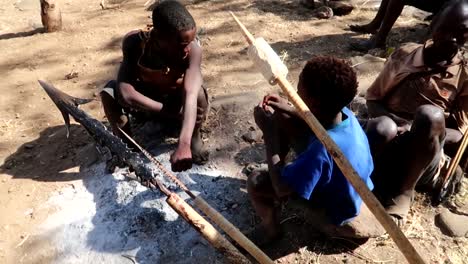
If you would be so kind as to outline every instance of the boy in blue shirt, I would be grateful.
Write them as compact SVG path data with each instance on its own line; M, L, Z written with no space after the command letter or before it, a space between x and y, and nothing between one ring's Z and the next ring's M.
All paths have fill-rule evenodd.
M312 204L317 205L324 209L330 223L340 226L358 215L362 201L358 194L345 178L323 145L312 133L308 127L288 101L276 95L267 95L259 106L255 107L254 112L255 121L263 133L266 149L266 157L268 165L268 172L253 172L249 177L247 185L248 193L256 212L262 219L261 229L264 242L277 238L280 234L278 211L275 207L276 203L293 194L307 200ZM327 56L315 57L308 61L299 77L298 94L328 132L329 136L335 141L369 188L374 188L370 176L373 169L373 163L367 138L353 113L346 107L357 93L357 82L355 72L345 61ZM300 154L290 163L286 164L285 160L290 149Z

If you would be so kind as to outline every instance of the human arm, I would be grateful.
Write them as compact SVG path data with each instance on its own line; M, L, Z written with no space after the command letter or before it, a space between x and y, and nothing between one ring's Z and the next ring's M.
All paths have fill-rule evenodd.
M182 171L191 168L192 162L191 143L197 116L197 100L202 84L201 65L202 51L200 46L193 41L190 53L190 59L189 66L184 75L184 94L183 121L179 139L178 147L171 157L172 169L175 171Z
M266 106L272 107L275 111L279 111L284 114L286 114L290 116L300 117L300 115L294 107L290 104L288 100L283 98L276 94L270 94L266 96L265 96L263 100L262 105L265 109Z

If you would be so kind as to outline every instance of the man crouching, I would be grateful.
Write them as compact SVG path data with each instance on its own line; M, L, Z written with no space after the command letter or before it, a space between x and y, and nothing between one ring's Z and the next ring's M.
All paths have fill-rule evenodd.
M250 235L261 244L271 241L281 235L279 223L279 211L274 207L276 203L289 196L294 195L324 209L330 223L339 226L344 224L359 214L362 200L335 164L332 157L295 110L286 100L276 95L268 95L254 110L255 121L263 133L266 149L266 157L268 165L268 172L255 171L249 176L247 187L249 195L257 214L262 218L262 224ZM355 72L345 61L331 57L315 57L308 61L299 77L298 94L323 126L370 189L374 187L370 177L373 168L373 163L367 138L353 113L346 107L357 93L357 82ZM285 163L291 149L298 155L290 164ZM259 240L258 235L264 237Z

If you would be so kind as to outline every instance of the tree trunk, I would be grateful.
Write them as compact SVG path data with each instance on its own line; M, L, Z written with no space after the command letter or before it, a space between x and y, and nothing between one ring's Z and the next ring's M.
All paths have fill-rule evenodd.
M61 30L62 26L62 21L61 12L59 7L57 4L58 0L40 0L41 6L41 18L43 26L44 26L45 32L53 32Z

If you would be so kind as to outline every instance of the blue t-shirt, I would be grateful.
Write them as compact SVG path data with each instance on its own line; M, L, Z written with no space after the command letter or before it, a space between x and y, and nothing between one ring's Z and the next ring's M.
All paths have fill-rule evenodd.
M330 219L335 224L340 225L358 215L362 201L359 195L347 180L333 160L332 156L328 152L321 142L313 135L307 149L302 153L291 163L284 167L282 171L281 180L285 183L303 198L311 201L325 208ZM341 123L327 131L329 135L339 147L356 171L371 190L374 187L370 177L374 167L367 138L359 123L354 115L346 106L342 111L343 119Z

